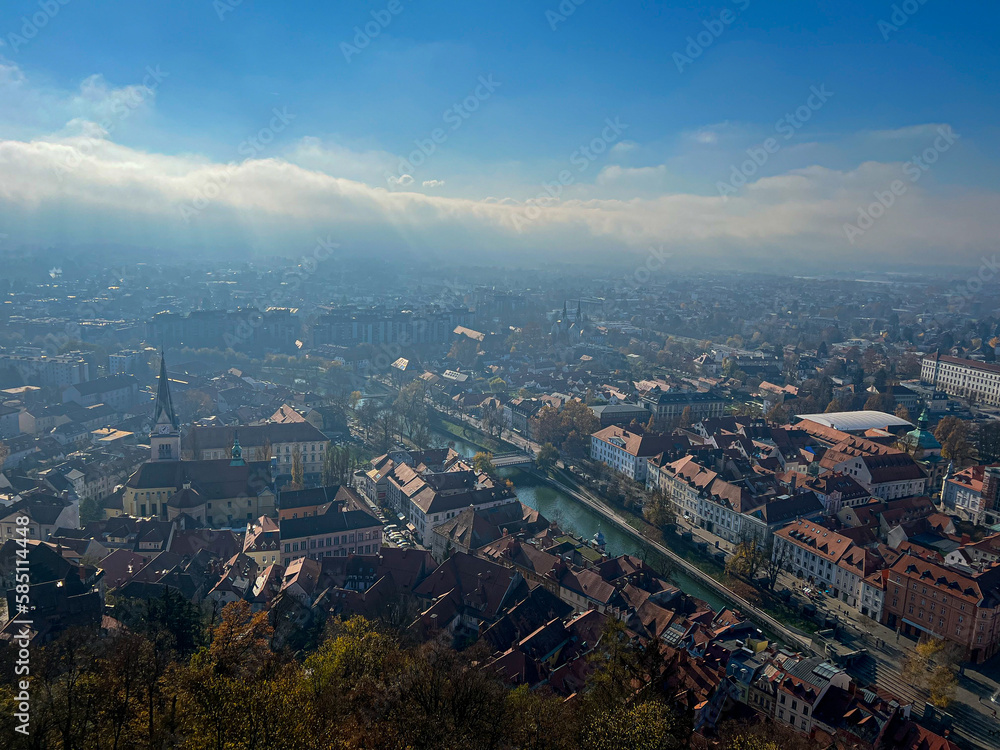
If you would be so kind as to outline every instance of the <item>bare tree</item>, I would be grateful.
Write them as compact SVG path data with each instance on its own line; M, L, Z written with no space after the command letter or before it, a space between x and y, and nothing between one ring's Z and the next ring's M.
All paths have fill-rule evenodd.
M271 443L269 439L265 439L264 444L255 448L254 451L254 460L260 462L265 462L270 463L273 451Z
M294 490L304 489L304 470L302 452L297 444L293 449L292 455L291 476L291 483Z
M773 591L781 572L787 571L791 557L791 545L784 543L778 544L772 539L771 543L766 549L765 553L766 557L765 570L767 585L769 590Z

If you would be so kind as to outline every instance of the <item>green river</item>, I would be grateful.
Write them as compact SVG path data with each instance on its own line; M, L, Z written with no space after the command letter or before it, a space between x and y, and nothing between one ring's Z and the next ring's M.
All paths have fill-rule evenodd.
M550 521L558 524L560 528L582 539L589 540L599 531L604 534L607 553L612 556L628 554L643 558L642 544L607 521L594 510L535 476L517 468L505 468L498 471L500 475L511 480L515 486L518 498L526 505L537 510ZM687 594L705 601L717 611L728 605L715 593L680 570L675 570L671 577L672 582ZM433 446L442 447L450 443L462 456L471 457L483 449L474 444L443 431L436 431L431 434Z

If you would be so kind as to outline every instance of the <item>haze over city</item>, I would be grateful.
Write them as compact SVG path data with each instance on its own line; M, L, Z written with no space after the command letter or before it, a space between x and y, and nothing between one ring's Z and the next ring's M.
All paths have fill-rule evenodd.
M996 8L941 0L740 0L341 1L179 0L157 3L9 0L0 9L0 749L34 750L996 750L1000 745L1000 167Z

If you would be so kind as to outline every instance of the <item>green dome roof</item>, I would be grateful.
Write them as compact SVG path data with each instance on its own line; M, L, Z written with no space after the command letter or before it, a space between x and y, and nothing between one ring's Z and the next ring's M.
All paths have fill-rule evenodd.
M925 450L941 449L941 444L928 429L929 423L929 418L926 407L922 412L918 420L916 429L907 433L906 437L904 441L907 446L919 448Z

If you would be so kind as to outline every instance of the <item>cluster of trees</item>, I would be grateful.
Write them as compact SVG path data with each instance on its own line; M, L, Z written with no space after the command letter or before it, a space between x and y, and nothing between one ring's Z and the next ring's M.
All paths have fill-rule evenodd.
M324 486L351 485L354 471L361 465L360 456L347 444L340 446L330 444L324 457L323 472L322 476Z
M543 407L532 421L532 433L536 441L543 444L550 443L567 456L578 458L587 454L591 434L600 428L600 422L591 409L584 403L577 401L569 401L560 410L549 406Z
M731 575L745 579L755 585L762 582L758 580L759 573L763 573L763 584L768 590L773 591L781 572L787 570L789 561L789 549L787 545L776 551L774 544L763 545L756 536L748 535L737 544L726 564L726 571Z
M0 730L12 750L23 748L189 748L198 750L336 748L456 750L472 747L500 750L616 750L623 748L670 750L691 747L691 714L670 703L664 687L671 676L656 640L647 648L632 643L620 623L612 620L589 661L592 670L585 689L570 702L543 690L513 689L483 665L490 654L479 645L460 653L438 642L414 645L401 633L361 618L333 622L315 647L296 652L275 647L274 630L266 613L253 613L245 602L230 603L208 624L197 606L176 594L144 602L118 602L119 615L127 625L102 635L93 630L72 630L32 654L30 735L16 733L14 669L4 669L0 693ZM756 727L734 727L721 746L727 750L771 750L771 746L746 743L767 733ZM8 667L15 657L10 647L0 651Z
M541 472L546 473L553 469L556 465L559 458L559 451L553 444L548 442L543 444L537 453L535 458L536 466Z
M974 432L972 424L953 416L946 416L940 420L933 435L942 444L942 457L953 460L959 467L977 458L976 446L973 442Z
M924 636L909 653L903 665L902 676L905 681L923 688L929 692L931 703L940 708L947 708L954 699L957 685L957 666L959 659L958 647L943 640Z
M650 493L645 502L643 508L643 514L647 521L654 526L661 528L674 523L676 519L676 515L671 500L662 490L656 489Z
M360 393L354 392L350 395L349 400L358 423L364 431L366 438L374 442L379 449L387 449L395 438L402 439L404 435L418 445L427 444L429 436L429 408L426 400L427 394L426 384L422 381L416 380L400 389L395 400L391 403L372 398L362 400Z
M503 407L498 400L492 399L483 405L481 412L481 426L486 433L497 440L501 439L505 426Z

